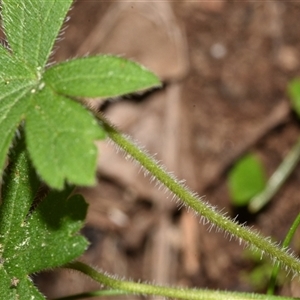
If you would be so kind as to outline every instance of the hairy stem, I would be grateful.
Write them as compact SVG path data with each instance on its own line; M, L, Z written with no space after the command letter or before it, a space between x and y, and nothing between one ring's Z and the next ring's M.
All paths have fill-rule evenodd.
M206 219L203 221L208 221L212 223L211 226L215 226L219 229L224 230L226 235L228 233L233 236L254 248L256 248L269 255L275 264L276 261L281 264L289 271L290 270L296 274L300 274L300 263L298 259L284 249L280 248L265 237L262 236L255 231L250 229L245 226L238 224L227 216L223 215L208 203L204 201L181 184L178 181L175 177L167 173L162 166L146 153L127 137L120 133L103 115L98 113L96 115L101 124L105 129L110 139L118 145L122 149L133 158L140 163L143 168L163 184L187 206L191 208Z
M113 289L127 291L132 294L145 295L155 295L179 299L196 300L229 300L227 299L236 300L266 300L266 296L270 300L290 300L293 298L274 296L268 296L260 294L241 293L233 292L221 291L202 289L173 288L141 283L137 283L129 281L125 281L117 279L95 270L89 266L81 262L73 262L64 266L64 267L79 271L85 274L102 284Z
M124 291L114 290L98 290L100 291L96 291L90 292L82 293L74 295L67 296L54 299L55 300L76 300L86 298L90 298L108 296L115 296L128 295L128 292Z

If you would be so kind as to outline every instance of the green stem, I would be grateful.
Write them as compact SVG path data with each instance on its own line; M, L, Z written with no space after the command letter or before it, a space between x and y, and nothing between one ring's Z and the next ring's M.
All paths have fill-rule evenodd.
M297 165L300 159L300 137L292 149L287 155L276 171L273 174L270 178L265 189L261 193L257 195L251 200L248 208L250 212L255 213L265 206L278 191L282 186Z
M286 266L286 268L298 274L300 273L300 261L283 249L278 247L268 239L262 236L256 232L242 225L237 224L236 222L218 212L215 207L204 201L177 181L175 177L169 174L151 157L117 130L107 121L103 115L97 113L97 117L109 136L111 140L115 142L118 146L140 163L142 167L163 184L187 206L192 208L198 213L202 215L203 220L206 224L207 221L213 223L209 226L214 226L237 238L240 242L244 241L253 248L256 248L269 255L275 263L277 261Z
M275 296L268 296L261 294L242 293L212 290L202 289L174 288L141 283L137 283L129 281L125 281L117 279L95 270L89 266L81 262L73 262L64 266L64 267L79 271L94 279L96 281L104 285L113 289L127 291L132 294L141 295L154 295L173 298L179 299L196 300L266 300L266 298L269 300L290 300L294 298Z
M283 248L287 248L289 246L300 223L300 214L298 214L298 215L291 226L283 242L282 246ZM279 271L280 266L277 262L274 266L271 277L268 289L267 294L272 295L274 294L277 276Z

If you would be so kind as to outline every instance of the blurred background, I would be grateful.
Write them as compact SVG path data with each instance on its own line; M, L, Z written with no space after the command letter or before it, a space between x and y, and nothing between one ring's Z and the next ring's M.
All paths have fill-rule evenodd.
M57 43L53 62L93 54L116 54L137 61L156 73L164 84L162 89L115 99L98 99L91 102L125 133L130 135L135 139L180 179L185 179L188 186L209 202L238 220L279 241L283 239L292 221L299 211L299 187L300 169L296 169L283 187L266 208L254 215L231 204L227 181L228 171L244 153L253 152L261 159L268 175L272 174L295 142L300 132L299 121L290 106L286 91L288 82L300 73L300 2L273 1L269 2L259 1L99 1L75 1L62 37ZM99 146L98 183L96 187L79 189L90 203L87 221L83 232L91 244L82 260L120 277L174 286L199 287L252 292L265 292L270 269L270 262L258 259L237 242L226 239L222 233L210 232L193 213L180 209L169 193L150 182L137 165L116 150L111 143L101 142ZM76 293L99 289L97 285L83 275L68 271L40 273L35 279L39 287L50 299ZM290 279L276 288L279 295L300 296L299 281ZM300 252L299 232L292 246L296 253ZM151 299L131 296L106 299Z

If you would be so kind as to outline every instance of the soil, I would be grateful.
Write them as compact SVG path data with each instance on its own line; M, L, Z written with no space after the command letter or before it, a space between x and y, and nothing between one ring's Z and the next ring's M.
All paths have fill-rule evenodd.
M290 107L286 91L287 83L300 73L300 23L299 19L300 7L298 2L273 1L269 2L243 1L174 1L164 2L90 1L76 1L65 30L64 38L57 43L58 49L52 60L59 61L88 54L110 53L120 55L140 62L158 74L164 84L162 89L143 94L108 100L99 99L91 103L97 107L124 132L133 137L180 179L185 179L188 186L211 203L241 221L278 241L283 239L291 223L298 213L300 206L298 190L300 171L298 167L266 208L254 215L232 206L226 180L230 168L244 153L253 152L262 160L270 177L296 141L300 133L299 120ZM248 277L265 261L256 262L237 241L229 241L223 234L208 230L193 213L180 208L167 192L158 190L133 162L117 152L112 145L106 142L98 142L99 152L98 183L97 187L80 189L90 204L86 227L82 230L91 243L82 260L117 276L161 284L253 292L265 292L267 279L257 278L263 284L259 286ZM35 280L42 291L50 298L97 289L97 285L80 274L65 271L40 274ZM297 280L288 279L277 288L277 295L300 296L300 286ZM299 231L292 246L296 253L300 252ZM149 299L145 297L110 297L109 299Z

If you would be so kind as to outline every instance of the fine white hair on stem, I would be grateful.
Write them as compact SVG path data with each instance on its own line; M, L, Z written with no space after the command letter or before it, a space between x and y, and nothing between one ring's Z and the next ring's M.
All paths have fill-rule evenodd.
M174 175L166 171L165 167L160 164L151 156L147 152L142 150L139 146L128 137L120 133L100 114L96 114L96 115L100 122L105 128L110 138L123 149L126 154L129 154L154 176L157 178L160 183L157 187L161 188L161 184L165 186L183 202L184 202L186 207L191 208L199 214L200 214L200 222L206 225L211 223L215 224L216 231L225 232L225 236L229 235L230 240L233 238L241 244L245 242L245 246L249 245L249 246L260 250L267 254L272 258L279 261L293 272L300 274L300 260L296 258L296 256L278 246L272 241L262 236L255 230L251 230L244 224L240 225L237 221L238 215L233 220L215 206L213 206L193 192L188 189L185 185L180 183Z

